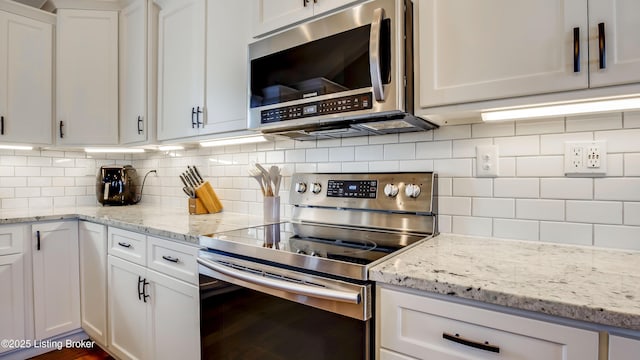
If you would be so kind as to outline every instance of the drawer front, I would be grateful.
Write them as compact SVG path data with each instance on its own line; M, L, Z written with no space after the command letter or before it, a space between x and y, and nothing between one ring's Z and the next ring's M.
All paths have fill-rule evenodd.
M609 335L609 360L638 360L640 352L640 340L622 337L614 335Z
M6 255L24 253L24 241L26 232L24 225L4 225L0 227L0 255Z
M148 266L149 268L192 284L198 285L199 278L196 259L199 249L198 247L181 244L168 240L152 237L148 237L147 250Z
M142 266L146 266L146 235L130 231L109 227L108 230L108 236L109 248L108 253L111 255L116 256Z
M436 359L457 360L470 359L569 360L598 360L598 333L594 332L474 307L381 288L381 318L380 331L381 347L422 359Z

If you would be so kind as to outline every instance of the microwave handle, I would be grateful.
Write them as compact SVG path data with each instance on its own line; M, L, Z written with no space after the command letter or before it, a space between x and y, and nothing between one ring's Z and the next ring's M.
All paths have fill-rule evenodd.
M381 74L380 57L380 38L382 22L384 15L384 8L378 8L374 10L370 33L369 50L370 73L374 97L376 101L384 101L385 97Z

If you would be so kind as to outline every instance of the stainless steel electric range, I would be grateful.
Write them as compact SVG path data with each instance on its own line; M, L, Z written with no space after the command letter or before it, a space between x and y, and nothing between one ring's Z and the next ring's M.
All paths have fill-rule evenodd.
M414 173L297 173L292 176L289 202L293 207L290 221L207 235L200 238L201 251L199 257L201 280L201 340L203 358L248 359L373 359L373 283L368 280L369 268L436 234L436 174L429 172Z

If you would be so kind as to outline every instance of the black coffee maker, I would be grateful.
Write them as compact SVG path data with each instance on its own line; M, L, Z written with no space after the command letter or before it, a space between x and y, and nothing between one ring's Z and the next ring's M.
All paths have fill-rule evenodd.
M96 181L96 194L98 202L104 205L128 205L138 203L136 194L138 178L136 170L130 165L121 166L113 165L101 167L98 173Z

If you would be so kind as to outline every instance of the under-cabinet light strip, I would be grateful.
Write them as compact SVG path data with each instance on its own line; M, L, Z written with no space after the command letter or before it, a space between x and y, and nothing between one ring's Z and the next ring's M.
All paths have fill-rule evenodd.
M206 147L223 146L230 145L234 145L245 144L270 141L264 136L260 135L258 136L252 136L233 138L213 140L201 142L199 146Z
M145 151L144 149L138 148L85 148L85 152L90 153L144 153Z

